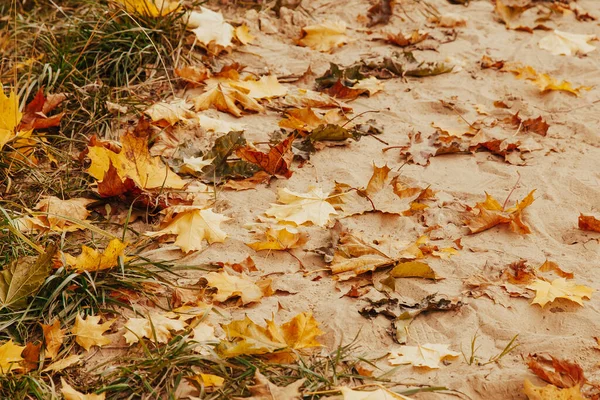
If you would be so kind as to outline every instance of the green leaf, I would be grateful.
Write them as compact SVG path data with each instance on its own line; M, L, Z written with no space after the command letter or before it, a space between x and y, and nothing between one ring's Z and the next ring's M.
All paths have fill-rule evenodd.
M12 262L4 270L0 272L0 308L20 309L27 306L27 298L38 290L49 275L51 271L51 261L57 249L56 245L52 245L47 248L45 252L37 257L23 257Z

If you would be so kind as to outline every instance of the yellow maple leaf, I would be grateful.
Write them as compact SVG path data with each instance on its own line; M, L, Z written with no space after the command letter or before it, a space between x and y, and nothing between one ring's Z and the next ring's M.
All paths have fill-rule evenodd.
M71 332L76 338L76 342L87 351L93 346L101 347L111 343L111 339L103 335L103 333L110 329L111 326L114 322L114 320L110 320L100 324L100 316L87 315L85 320L78 314L74 325L71 330Z
M21 231L30 232L46 232L50 231L57 232L71 232L85 228L78 224L72 220L86 220L90 213L86 208L89 204L94 202L94 200L82 198L75 198L67 200L62 200L53 196L48 196L38 202L35 208L41 213L32 217L24 217L16 220L17 225Z
M50 371L57 372L76 364L81 361L81 355L71 355L64 358L59 359L59 360L52 363L42 370L42 372L48 372Z
M87 172L98 181L102 181L112 164L119 178L123 182L130 178L140 189L157 189L161 188L180 189L184 187L186 183L157 157L152 157L148 151L147 136L139 135L134 132L128 132L121 137L122 149L118 153L108 148L98 145L88 147L88 156L91 160L91 164Z
M256 38L250 32L249 27L245 24L243 24L237 27L236 26L234 33L235 33L235 37L239 40L239 42L245 45L250 43Z
M529 400L584 400L586 399L581 393L579 385L568 388L561 389L553 385L547 385L544 387L539 387L534 385L527 379L524 380L524 392L527 396Z
M318 115L309 107L305 108L298 108L285 111L285 118L279 122L279 126L283 128L287 128L304 132L309 132L315 129L321 125L328 124L342 125L348 122L346 116L341 113L339 109L330 110L322 116Z
M211 209L207 209L197 206L175 206L165 210L168 215L163 223L167 225L162 229L154 232L145 232L146 236L154 237L166 235L176 235L175 244L185 253L202 249L204 239L210 244L217 242L222 242L226 239L227 235L220 227L221 223L230 219L222 214L214 213ZM177 214L173 219L169 216L174 214Z
M416 367L423 367L433 369L440 368L440 362L449 358L456 358L462 354L459 352L455 352L450 350L448 345L440 344L422 344L424 345L412 346L402 346L397 350L390 353L388 360L391 365L411 364Z
M486 192L486 198L484 202L477 203L474 208L478 210L477 214L467 219L466 224L472 233L479 233L500 224L508 224L510 229L515 233L524 234L532 233L530 227L523 221L522 216L523 210L532 204L535 200L533 196L535 190L532 190L521 202L517 201L514 207L503 209L499 202Z
M596 35L589 35L577 34L555 30L539 40L538 44L541 49L547 50L556 55L566 55L568 56L580 54L586 54L596 49L596 47L588 44L588 42L596 39Z
M245 91L250 98L257 99L261 99L285 96L287 92L287 88L278 82L277 77L273 75L263 76L258 80L233 81L229 83L229 86Z
M113 268L119 264L119 257L123 257L123 263L130 259L123 254L127 244L115 238L110 241L106 248L102 253L85 245L82 246L82 252L79 256L75 257L65 253L65 259L69 267L76 270L77 272L90 271L98 271Z
M99 395L91 393L92 394L84 394L76 390L71 386L61 377L61 393L65 400L104 400L106 395L105 392Z
M52 325L40 324L42 328L44 337L45 349L45 358L54 359L58 354L58 352L63 343L65 336L66 329L61 329L59 319L55 319Z
M195 28L191 30L196 36L197 41L210 52L216 55L224 51L230 50L232 46L232 42L235 32L233 26L226 22L220 12L216 12L200 6L202 12L192 11L188 13L187 28Z
M18 98L13 89L7 97L4 91L0 91L0 149L17 135L17 127L22 119L22 114L19 110L19 103Z
M128 12L135 13L146 16L155 17L165 16L179 9L180 5L179 2L171 2L167 0L112 0L121 5Z
M328 201L330 197L319 188L313 188L307 193L300 193L291 191L286 188L280 188L278 192L278 202L283 204L271 204L271 208L266 211L265 214L275 218L281 222L290 222L299 225L310 223L320 226L325 226L330 220L332 215L336 215L337 213L333 206Z
M173 125L180 121L186 120L195 116L195 114L189 109L193 106L185 101L185 99L178 99L171 102L159 102L154 104L144 111L152 120L153 122L166 121L169 125Z
M539 279L534 280L527 288L536 291L536 295L531 304L538 304L543 308L547 303L551 303L555 300L559 298L567 299L583 306L583 299L590 299L594 289L583 285L579 285L571 281L568 281L564 278L558 278L550 282Z
M148 338L151 342L167 343L171 336L171 331L181 331L187 326L186 322L179 319L168 318L169 316L156 313L152 313L146 318L129 318L125 324L124 327L126 331L123 335L127 344L132 344L138 342L142 338Z
M201 374L186 378L196 382L205 387L219 387L223 386L224 382L224 378L216 375L211 374L207 374L199 373Z
M268 228L264 233L265 237L264 241L251 243L247 243L248 246L256 251L267 250L285 250L299 247L307 241L306 235L305 235L298 231L295 227L289 226L274 226Z
M217 293L213 296L213 300L220 302L223 302L230 298L239 296L244 305L250 303L259 301L263 296L263 292L259 286L243 274L240 276L231 275L224 271L219 272L212 272L206 275L205 278L208 282L208 286L212 287L217 289Z
M237 117L241 117L244 109L259 112L264 112L264 107L257 102L257 101L240 90L224 84L217 84L206 92L199 96L193 99L196 111L206 110L210 108L214 108L221 111L228 112Z
M0 346L0 374L6 374L11 371L18 370L23 368L19 365L22 360L21 354L26 347L15 345L11 339Z
M502 70L511 72L515 74L517 78L526 80L539 87L541 92L552 91L565 91L579 97L581 90L591 90L591 87L583 86L574 87L570 82L553 78L547 74L536 71L533 67L526 65L524 66L519 63L505 63Z
M263 327L256 324L246 316L243 320L234 321L223 326L227 339L222 341L218 347L219 353L226 357L233 357L244 354L264 354L289 351L322 346L315 338L323 333L318 327L319 324L310 313L305 312L297 315L289 321L280 326L272 320L266 321L267 326Z
M327 21L320 24L305 26L302 30L303 37L296 42L302 46L308 47L321 52L329 52L333 49L341 46L349 42L349 38L346 34L346 24L341 21Z

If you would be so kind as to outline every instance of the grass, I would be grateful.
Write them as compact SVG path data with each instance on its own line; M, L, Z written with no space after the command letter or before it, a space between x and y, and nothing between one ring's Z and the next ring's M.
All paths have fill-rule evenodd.
M517 333L507 344L500 353L490 357L487 361L482 362L477 355L477 353L480 347L477 343L479 336L476 332L472 338L470 346L470 353L469 358L461 348L461 352L465 361L468 365L472 365L483 366L501 361L501 359L507 355L519 346L516 342L518 337Z

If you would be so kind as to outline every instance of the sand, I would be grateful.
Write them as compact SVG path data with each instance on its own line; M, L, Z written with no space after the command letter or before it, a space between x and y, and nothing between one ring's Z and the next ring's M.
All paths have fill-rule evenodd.
M256 252L245 245L255 238L243 225L257 221L275 200L277 189L282 188L303 192L313 185L331 191L336 181L364 187L376 165L401 170L401 175L437 191L437 199L420 215L406 216L372 213L341 219L344 226L370 243L377 240L382 250L398 249L414 241L431 226L440 225L434 236L448 240L460 239L464 247L456 256L431 263L443 280L431 281L415 278L397 279L394 298L413 304L430 294L461 300L464 304L459 310L419 315L410 326L408 344L441 343L468 354L473 335L478 335L478 357L483 363L500 352L517 333L520 346L498 362L483 366L466 364L462 357L436 370L421 370L408 365L397 368L390 378L404 383L446 386L474 399L525 399L522 389L524 378L543 384L527 368L524 355L545 352L580 363L591 382L600 380L597 364L600 359L594 336L599 336L600 297L597 293L582 307L562 299L542 309L526 298L512 297L500 289L495 302L486 296L475 298L465 295L464 280L474 275L498 276L509 264L524 259L535 268L548 259L573 272L577 282L600 290L600 234L578 230L576 221L580 213L600 213L600 62L600 49L582 57L554 56L536 45L546 31L523 32L509 30L495 18L491 1L474 1L466 7L439 0L429 0L442 14L450 12L466 16L466 26L456 28L457 39L445 44L429 41L434 49L414 51L421 59L453 62L460 66L451 73L433 77L386 80L385 91L350 102L355 114L374 110L360 119L374 118L384 129L379 138L393 146L407 145L409 132L433 133L432 123L447 126L465 125L454 111L441 105L440 100L451 102L467 121L484 120L474 106L497 112L493 101L504 101L512 107L506 111L526 117L542 116L550 126L547 137L527 134L539 149L526 154L524 165L513 165L487 152L433 157L428 166L406 164L398 149L382 151L387 146L369 136L342 147L329 147L318 152L300 168L296 163L290 180L280 179L248 191L219 191L218 210L232 219L222 227L230 234L225 243L215 243L204 251L184 256L180 263L233 262L252 256L261 274L272 278L279 292L253 305L228 309L234 319L247 315L258 323L275 312L277 321L284 321L303 311L312 311L325 333L320 339L328 351L360 334L357 354L376 359L400 347L390 336L390 321L383 316L367 320L358 312L382 294L373 289L359 299L343 296L352 284L384 278L386 271L342 283L333 280L321 256L310 250L329 244L329 229L311 226L300 228L309 235L309 242L294 252L308 271L318 271L306 276L296 259L285 252ZM367 1L304 1L301 9L283 10L281 19L260 14L262 28L276 27L276 33L261 32L255 11L223 10L227 17L239 22L246 21L257 40L223 58L246 64L248 71L279 76L302 75L310 67L317 77L326 71L330 62L349 65L359 60L385 56L400 49L373 39L383 32L410 32L414 27L429 31L434 38L445 39L442 29L424 19L414 2L404 2L408 17L398 9L388 25L365 28ZM523 213L533 233L521 236L501 226L471 236L464 224L465 205L474 206L488 192L502 202L512 189L511 204L535 189L535 202ZM594 87L579 98L560 91L541 94L535 86L508 73L480 69L481 56L520 62L574 83ZM354 41L327 54L294 45L302 26L329 19L345 20ZM276 129L281 114L270 109L266 114L247 115L235 121L245 123L247 140L264 143ZM570 33L598 33L598 21L580 22L571 15L553 17L550 26ZM591 0L578 1L578 5L600 16L600 3ZM418 394L417 399L456 398L445 394ZM178 251L163 251L159 257L174 259L183 257ZM391 368L384 359L378 363L384 369ZM231 116L219 114L220 118L234 120Z

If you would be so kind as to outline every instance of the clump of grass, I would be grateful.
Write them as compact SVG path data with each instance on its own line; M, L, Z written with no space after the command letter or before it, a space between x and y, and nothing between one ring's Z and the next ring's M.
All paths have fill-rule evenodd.
M482 362L477 355L477 353L480 347L477 343L479 336L476 332L472 338L470 346L470 353L469 358L461 348L461 352L465 361L468 365L472 365L483 366L490 364L499 362L503 358L519 346L519 343L515 343L518 337L517 333L507 344L501 352L491 357L486 361Z

